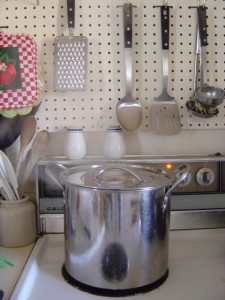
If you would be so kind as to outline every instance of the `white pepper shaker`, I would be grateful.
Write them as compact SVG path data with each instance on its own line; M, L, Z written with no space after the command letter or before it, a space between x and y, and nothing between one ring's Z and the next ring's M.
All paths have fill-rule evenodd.
M86 145L83 132L83 129L78 127L71 127L67 128L67 129L65 145L65 154L68 159L79 159L83 158L86 154Z
M123 133L122 128L119 126L110 126L107 130L106 136L104 142L104 153L105 157L110 158L118 159L124 156L126 152L126 148Z

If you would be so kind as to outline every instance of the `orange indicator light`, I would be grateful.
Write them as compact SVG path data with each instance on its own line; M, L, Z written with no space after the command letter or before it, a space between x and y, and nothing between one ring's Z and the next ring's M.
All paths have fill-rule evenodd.
M172 164L168 163L167 162L166 167L169 171L170 170L173 168Z

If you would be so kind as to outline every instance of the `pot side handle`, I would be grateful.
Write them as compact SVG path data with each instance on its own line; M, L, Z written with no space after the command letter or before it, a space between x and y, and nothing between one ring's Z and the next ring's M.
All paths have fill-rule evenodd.
M64 188L61 182L60 183L60 178L59 176L60 172L65 171L67 168L63 165L59 163L55 163L52 162L48 163L44 166L44 168L46 173L52 180L53 181L64 191Z
M166 210L169 197L169 195L173 189L185 180L190 172L191 168L192 167L188 164L183 164L178 167L178 168L174 170L174 172L177 178L177 180L175 180L165 194L164 199L163 205L163 210Z

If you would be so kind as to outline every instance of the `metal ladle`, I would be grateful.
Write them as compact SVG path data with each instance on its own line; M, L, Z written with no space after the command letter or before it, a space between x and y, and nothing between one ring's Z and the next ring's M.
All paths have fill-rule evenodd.
M126 85L126 93L124 97L118 102L116 110L117 118L120 126L126 130L132 131L137 129L140 126L142 118L142 110L140 102L133 98L132 93L132 3L125 3L123 6L124 29L125 63Z
M210 118L216 116L219 112L219 111L216 107L212 107L204 105L198 101L197 96L198 84L198 80L199 60L200 42L199 31L199 27L197 22L196 31L196 45L195 52L194 71L193 90L193 94L190 100L187 101L186 106L189 111L194 115L201 118Z
M202 6L198 6L198 13L199 29L201 48L200 55L201 77L201 86L197 89L196 94L198 101L204 105L212 107L215 107L219 105L223 102L225 97L225 93L223 89L218 88L211 86L210 87L207 83L207 53L206 49L207 43L207 34L206 13L206 6L204 5L200 5Z

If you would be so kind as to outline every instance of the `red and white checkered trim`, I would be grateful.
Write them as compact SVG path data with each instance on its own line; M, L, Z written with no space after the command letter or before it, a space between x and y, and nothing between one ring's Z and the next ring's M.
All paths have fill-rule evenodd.
M32 106L38 97L38 78L37 55L37 46L33 38L26 34L9 35L5 35L2 33L0 33L0 48L11 47L17 47L19 52L19 57L21 76L22 85L22 89L8 90L0 91L0 109L22 108L25 107Z

